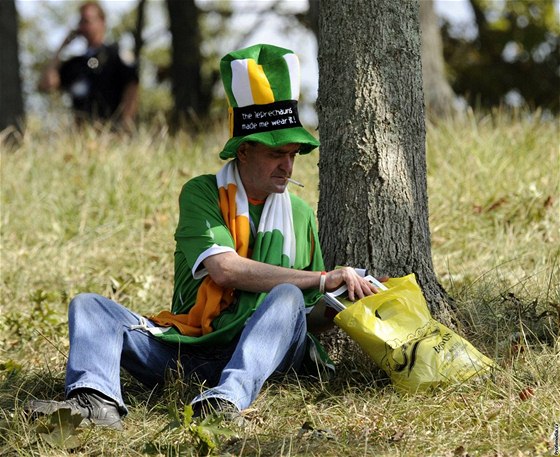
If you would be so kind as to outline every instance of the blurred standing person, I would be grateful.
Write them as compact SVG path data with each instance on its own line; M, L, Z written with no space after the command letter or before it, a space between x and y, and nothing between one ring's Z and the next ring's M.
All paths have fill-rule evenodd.
M105 43L106 24L104 11L97 1L87 1L80 6L80 20L77 28L68 34L43 72L39 84L39 90L43 92L51 92L58 89L62 89L70 94L76 119L79 124L86 120L109 120L119 123L126 129L130 129L133 125L137 109L139 80L137 69L133 66L126 63L121 59L117 45ZM87 51L82 55L73 57L66 61L61 61L60 54L68 45L81 35L87 42Z

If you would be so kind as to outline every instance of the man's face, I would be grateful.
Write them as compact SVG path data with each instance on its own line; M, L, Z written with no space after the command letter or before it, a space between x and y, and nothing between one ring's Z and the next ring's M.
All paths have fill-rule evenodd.
M79 34L83 36L88 41L88 45L93 46L98 46L103 43L105 32L105 23L96 7L92 6L87 6L82 9L78 29Z
M287 179L291 176L296 155L299 151L300 145L295 143L291 143L286 145L271 148L259 143L243 143L239 148L237 153L240 175L248 197L260 200L264 200L270 193L283 193L288 183Z

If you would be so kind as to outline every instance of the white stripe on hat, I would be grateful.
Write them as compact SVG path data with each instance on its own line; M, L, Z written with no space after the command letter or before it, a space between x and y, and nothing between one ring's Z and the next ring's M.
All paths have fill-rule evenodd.
M248 73L248 59L240 59L231 61L232 77L232 92L239 107L248 106L254 104Z
M294 53L290 53L283 56L287 64L290 77L291 91L291 100L298 100L300 93L300 70L298 57Z

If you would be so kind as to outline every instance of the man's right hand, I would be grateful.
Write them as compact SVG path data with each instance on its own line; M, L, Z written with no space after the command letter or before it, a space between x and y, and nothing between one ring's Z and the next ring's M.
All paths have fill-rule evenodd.
M348 298L352 301L360 299L364 297L378 292L377 288L363 278L359 276L353 268L349 267L344 267L327 272L325 280L325 289L328 291L333 291L345 284L348 289Z

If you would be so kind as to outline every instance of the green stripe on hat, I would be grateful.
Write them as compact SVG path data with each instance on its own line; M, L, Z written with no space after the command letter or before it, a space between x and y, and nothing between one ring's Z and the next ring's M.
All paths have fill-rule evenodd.
M269 81L275 97L275 101L282 100L290 100L292 92L291 85L291 80L289 76L289 69L285 59L281 56L268 65L263 66L263 69Z

